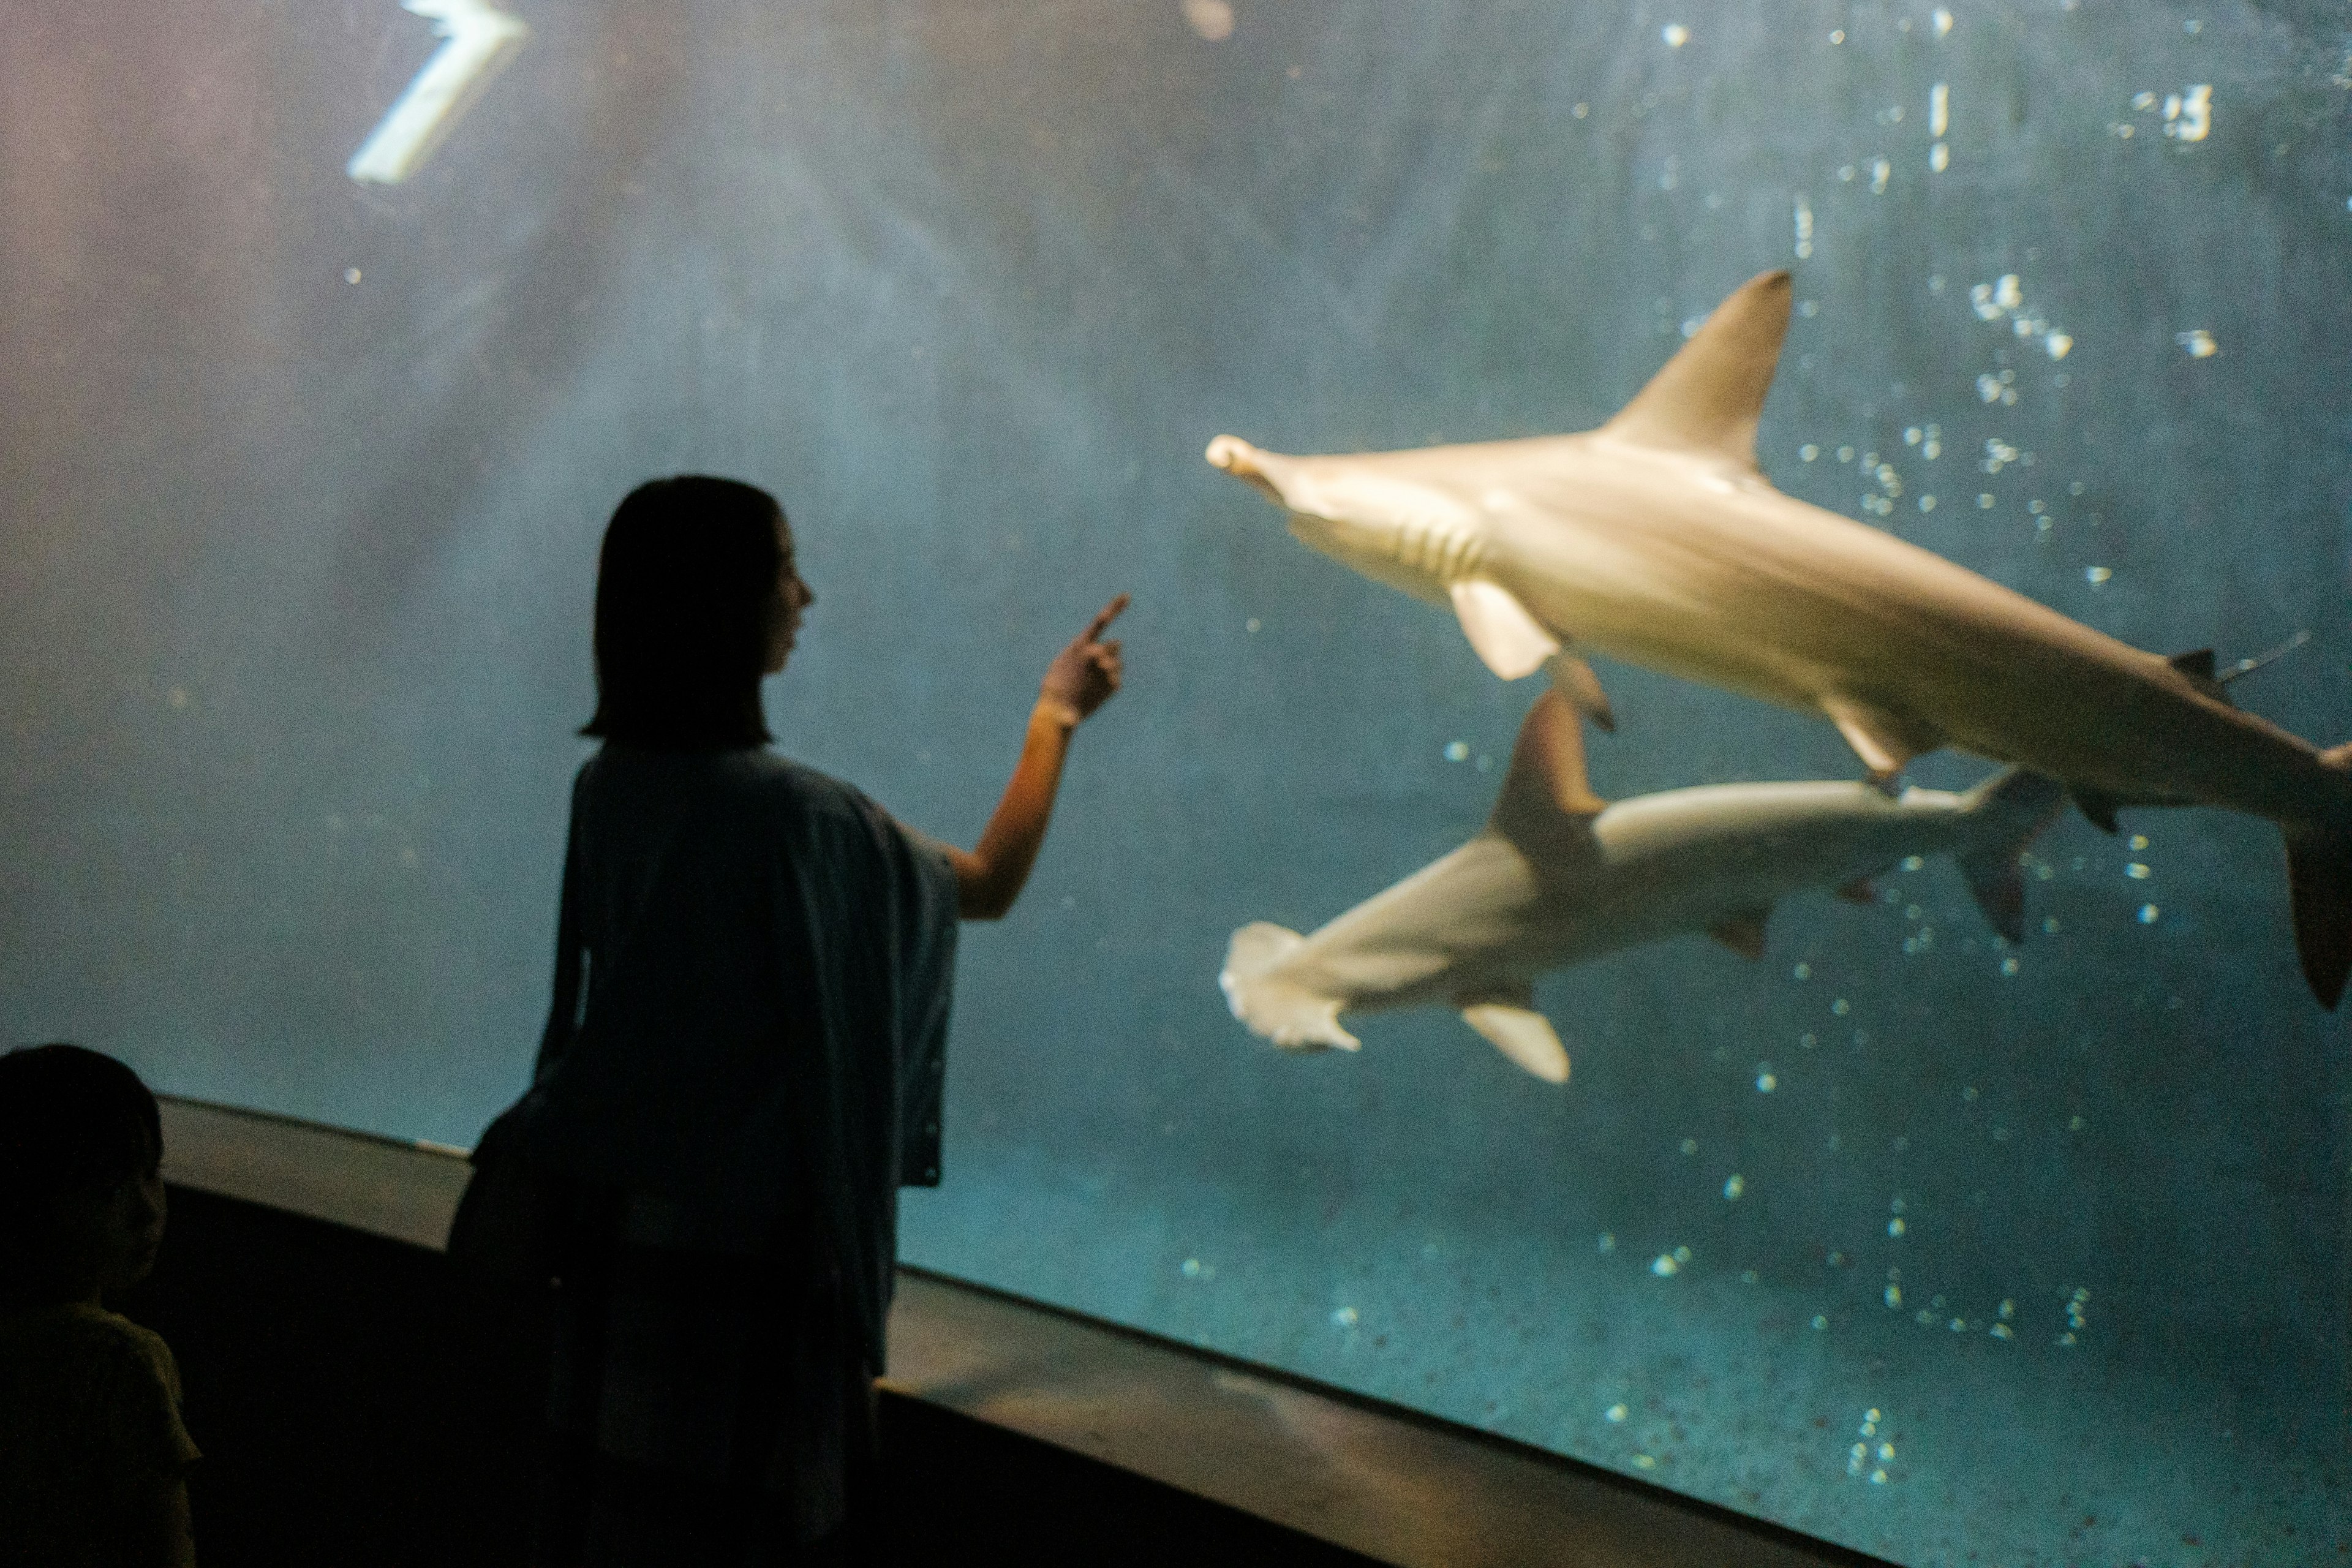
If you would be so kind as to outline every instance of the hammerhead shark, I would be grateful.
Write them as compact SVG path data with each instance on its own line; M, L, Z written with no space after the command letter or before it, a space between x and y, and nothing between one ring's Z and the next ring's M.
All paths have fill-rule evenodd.
M1306 936L1265 921L1235 931L1220 981L1234 1015L1285 1049L1359 1048L1339 1014L1436 1004L1451 1006L1516 1064L1546 1081L1566 1082L1570 1056L1548 1020L1530 1005L1537 974L1680 933L1706 931L1747 958L1761 957L1769 909L1790 894L1819 888L1870 902L1867 878L1910 856L1952 853L1992 928L2013 942L2025 932L2020 851L2063 805L2063 785L2013 767L1961 794L1907 787L1895 796L1862 781L1749 783L1685 788L1606 804L1588 785L1579 715L1558 690L1546 690L1528 712L1487 826L1465 845Z
M1917 546L1779 492L1757 468L1753 437L1787 327L1791 280L1774 270L1735 290L1628 405L1601 427L1579 434L1360 455L1286 457L1222 434L1206 449L1209 462L1254 484L1286 510L1294 534L1362 573L1454 610L1475 650L1497 676L1515 680L1550 664L1558 689L1606 729L1613 720L1585 649L1827 718L1883 789L1913 758L1947 743L2061 781L2089 819L2111 833L2120 806L2206 805L2269 818L2284 832L2297 951L2314 995L2333 1009L2352 973L2352 743L2324 751L2230 702L2209 648L2166 658L2134 648Z

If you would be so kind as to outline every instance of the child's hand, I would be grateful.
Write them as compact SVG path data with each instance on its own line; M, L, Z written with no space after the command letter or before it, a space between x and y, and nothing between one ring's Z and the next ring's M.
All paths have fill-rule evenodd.
M1119 688L1122 672L1120 642L1102 640L1101 635L1131 600L1124 592L1114 598L1050 664L1041 684L1040 700L1066 710L1073 725L1094 712Z

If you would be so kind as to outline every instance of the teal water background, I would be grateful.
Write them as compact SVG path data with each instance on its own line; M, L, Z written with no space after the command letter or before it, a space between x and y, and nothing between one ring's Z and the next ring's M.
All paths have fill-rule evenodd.
M1214 982L1229 931L1256 918L1309 930L1475 832L1530 692L1488 676L1447 616L1314 556L1200 452L1222 430L1283 451L1342 451L1587 428L1615 410L1734 285L1791 266L1800 302L1759 442L1767 475L2146 648L2252 654L2308 629L2310 643L2236 689L2242 702L2317 742L2351 739L2352 42L2336 5L1790 5L978 3L510 5L533 34L409 183L362 187L343 164L437 45L424 19L383 4L196 0L161 17L111 0L21 8L0 84L0 1038L73 1037L124 1055L164 1089L460 1143L520 1089L544 1002L565 791L590 700L587 612L602 519L638 479L687 468L740 474L783 497L818 600L770 710L787 752L857 782L913 824L969 841L996 795L1043 660L1109 592L1130 588L1128 691L1082 734L1051 846L1013 918L966 934L942 1188L908 1202L909 1259L1401 1401L1916 1563L2330 1562L2347 1542L2347 1022L2314 1006L2294 967L2273 830L2206 811L2130 812L2115 839L2070 815L2035 847L2026 944L1997 949L1948 863L1892 871L1874 907L1791 900L1755 964L1696 938L1617 956L1538 987L1577 1064L1564 1090L1527 1079L1444 1014L1368 1019L1360 1056L1280 1057L1227 1016ZM1595 784L1612 798L1706 782L1855 775L1829 726L1637 670L1601 668L1623 724L1592 747ZM1913 776L1965 784L1984 766L1945 753Z

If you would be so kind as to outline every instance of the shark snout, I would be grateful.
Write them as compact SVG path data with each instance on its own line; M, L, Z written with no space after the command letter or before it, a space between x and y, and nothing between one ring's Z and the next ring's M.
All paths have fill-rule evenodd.
M1266 453L1233 435L1219 435L1209 444L1204 457L1211 465L1251 484L1276 504L1285 504L1285 497L1271 470L1282 463L1278 455Z

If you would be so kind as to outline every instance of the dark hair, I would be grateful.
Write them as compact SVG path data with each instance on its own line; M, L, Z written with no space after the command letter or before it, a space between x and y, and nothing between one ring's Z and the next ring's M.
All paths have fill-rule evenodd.
M131 1068L108 1056L69 1044L58 1043L11 1050L0 1056L0 1254L26 1239L26 1227L55 1199L90 1187L147 1173L160 1160L163 1146L157 1100Z
M757 745L772 739L758 699L786 538L784 512L774 498L754 486L727 479L686 475L643 483L623 500L607 525L600 554L593 636L599 705L581 733L626 744L673 750L724 749Z

